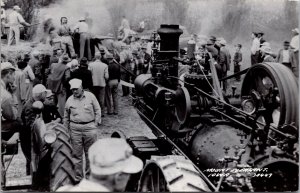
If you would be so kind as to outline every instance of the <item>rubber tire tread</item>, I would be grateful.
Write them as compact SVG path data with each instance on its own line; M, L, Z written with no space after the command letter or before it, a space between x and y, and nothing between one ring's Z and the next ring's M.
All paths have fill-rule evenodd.
M139 184L138 191L141 191L142 181L148 173L144 172L152 168L155 169L159 168L163 175L167 184L167 187L170 192L195 192L210 191L206 184L197 171L194 167L191 161L186 159L183 156L171 155L169 156L154 156L156 157L160 157L159 160L151 160L145 167L142 173ZM173 180L167 180L175 173L179 176ZM170 164L163 166L161 163L167 160Z
M65 132L62 132L60 127L63 125L59 125L55 127L53 127L57 135L57 140L52 144L51 163L50 185L50 191L55 191L61 186L69 184L74 185L75 179L75 166L72 158L72 147L70 143L70 135Z

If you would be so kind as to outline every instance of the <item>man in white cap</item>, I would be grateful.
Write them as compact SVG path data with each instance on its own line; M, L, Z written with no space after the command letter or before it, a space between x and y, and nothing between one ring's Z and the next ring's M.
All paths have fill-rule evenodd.
M46 98L47 92L45 86L41 84L38 84L33 87L32 92L32 98L26 102L22 110L21 117L23 123L23 127L20 134L21 144L22 149L27 160L26 168L26 172L28 176L30 173L31 150L31 130L36 117L36 114L33 109L32 106L35 101L39 101L44 102L45 98Z
M83 90L82 83L81 79L73 79L69 81L71 90L73 94L68 99L65 106L64 119L63 118L64 125L69 131L71 135L71 139L74 151L73 155L75 163L75 172L76 174L75 179L77 183L84 177L83 170L83 152L85 153L86 161L86 167L85 176L89 175L89 169L88 150L91 145L97 140L97 128L101 123L101 111L100 106L95 96L90 92Z
M116 138L105 138L97 140L89 149L89 157L91 168L91 174L88 180L84 179L77 185L73 187L69 186L62 187L57 191L66 191L75 192L86 191L109 192L124 192L129 179L131 174L139 173L143 168L143 164L142 160L132 154L132 149L127 143L124 139Z
M21 9L18 5L16 5L13 7L13 11L8 17L10 29L9 30L8 45L11 45L14 39L15 39L17 45L19 44L20 36L20 28L19 30L20 25L23 25L29 27L30 25L30 24L26 22L20 13L19 13Z
M83 58L84 56L85 48L85 44L87 44L88 61L89 60L91 60L91 55L90 42L90 38L89 27L87 23L86 22L84 17L83 17L81 18L80 18L78 23L74 26L74 31L80 34L80 55L79 59Z

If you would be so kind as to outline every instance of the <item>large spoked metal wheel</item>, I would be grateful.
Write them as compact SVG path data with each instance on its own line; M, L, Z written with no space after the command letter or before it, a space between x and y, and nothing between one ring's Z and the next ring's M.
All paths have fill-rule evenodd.
M277 63L261 63L263 64L258 64L251 67L245 76L242 86L241 93L242 98L253 97L248 101L244 100L245 107L249 113L253 113L259 108L265 108L271 110L269 113L270 115L270 120L269 122L276 126L285 124L289 124L294 123L297 128L298 126L298 109L299 105L298 98L298 85L295 77L291 70L285 66L281 64ZM266 121L263 116L258 116L258 120L262 122Z
M152 156L150 161L148 162L143 171L139 183L138 192L179 192L183 191L192 192L210 191L210 190L197 171L193 166L191 161L186 159L182 156L176 156L173 155L169 156Z

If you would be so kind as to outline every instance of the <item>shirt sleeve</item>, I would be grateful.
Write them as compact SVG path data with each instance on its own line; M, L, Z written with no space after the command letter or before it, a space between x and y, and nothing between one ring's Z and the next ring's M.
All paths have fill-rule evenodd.
M27 69L28 75L31 81L33 81L35 78L35 76L31 67L29 65L28 67L28 71Z
M125 55L125 54L126 53L122 52L120 54L120 61L121 65L123 63L125 63L125 58L126 60Z
M69 100L70 99L68 99L65 105L64 111L63 124L67 129L69 128L70 118L70 114L69 105L70 107L69 102L70 104Z
M12 98L8 98L10 99L3 100L1 106L2 111L2 115L5 119L12 120L16 120L17 116L16 109L14 109L13 99Z
M104 70L104 76L105 80L108 80L109 78L108 68L107 66Z
M258 39L254 39L252 45L251 49L251 53L254 55L259 49L260 43Z
M25 21L22 15L20 14L17 15L17 16L19 23L24 23Z
M90 94L90 95L92 102L94 110L95 116L95 120L97 124L101 119L101 108L98 101L97 101L96 97L92 94Z
M36 115L33 111L32 106L25 108L23 113L24 113L25 122L25 126L29 128L33 128L32 127L35 120Z

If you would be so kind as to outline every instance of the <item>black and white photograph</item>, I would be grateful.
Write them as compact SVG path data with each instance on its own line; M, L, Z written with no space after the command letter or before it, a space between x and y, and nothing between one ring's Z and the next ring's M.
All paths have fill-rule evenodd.
M1 4L1 169L1 191L6 192L296 192L299 188L299 0L0 0Z

